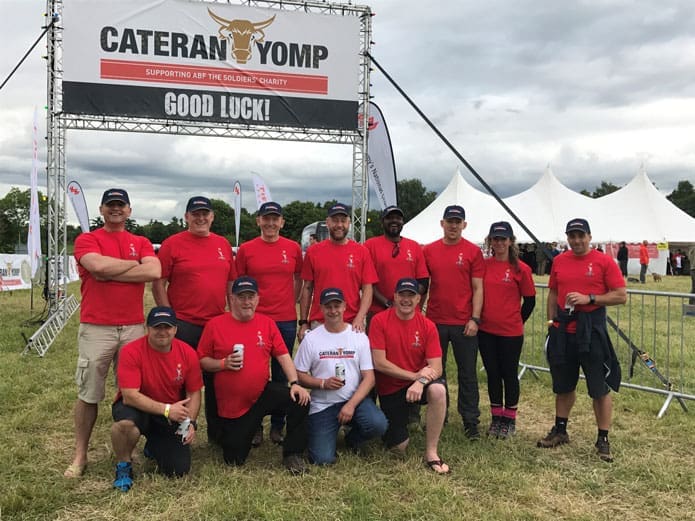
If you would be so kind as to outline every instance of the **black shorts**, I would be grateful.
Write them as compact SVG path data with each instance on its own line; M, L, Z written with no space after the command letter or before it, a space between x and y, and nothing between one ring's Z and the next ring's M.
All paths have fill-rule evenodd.
M578 353L575 334L565 334L565 342L564 351L558 346L554 336L560 334L557 328L551 327L548 342L547 354L553 385L553 392L557 394L565 394L575 390L579 377L579 368L581 367L584 373L589 396L593 399L597 399L607 395L610 389L606 382L607 369L605 363L605 353L601 346L600 338L597 332L592 332L592 339L588 352Z
M152 415L126 405L120 399L112 405L112 416L114 421L131 420L143 436L147 438L146 447L157 463L160 472L169 476L182 476L190 471L191 461L191 454L190 445L183 445L182 436L175 434L178 427L176 422L170 422L161 415Z
M396 392L388 395L379 395L379 400L380 406L385 415L388 420L388 428L383 438L385 444L389 448L400 444L409 438L408 428L407 427L409 419L409 409L412 404L406 400L406 396L409 385ZM446 385L444 378L439 378L429 383L424 387L421 399L418 403L425 406L427 402L426 396L428 387L432 385Z

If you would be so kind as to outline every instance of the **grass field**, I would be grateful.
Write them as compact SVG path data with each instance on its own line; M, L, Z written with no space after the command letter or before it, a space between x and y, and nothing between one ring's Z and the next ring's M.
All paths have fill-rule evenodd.
M71 460L73 444L72 412L75 396L74 373L77 321L76 314L44 357L20 356L24 345L21 332L29 336L37 326L21 326L31 315L28 292L0 293L0 402L2 437L0 457L0 519L188 520L207 519L272 520L500 520L595 520L694 519L695 486L694 416L673 404L664 418L655 419L663 398L627 389L615 396L615 414L611 440L616 462L606 465L594 455L595 425L583 384L569 426L571 445L552 450L537 449L534 442L548 430L554 417L549 375L523 378L517 438L507 441L467 442L454 413L446 429L439 449L452 468L452 474L441 478L426 470L422 462L423 432L414 432L408 457L404 460L388 455L376 443L364 459L343 453L335 467L313 469L304 477L291 477L280 464L280 449L268 443L252 451L246 466L240 469L224 467L219 451L205 443L204 425L193 451L193 471L188 477L173 481L143 470L143 462L137 462L135 487L126 495L112 489L113 459L109 437L110 403L102 403L89 454L90 463L83 479L65 480L61 474ZM650 290L689 292L689 279L666 277L662 286L646 286ZM480 372L482 428L489 422L484 372ZM691 367L695 362L691 336L687 358Z

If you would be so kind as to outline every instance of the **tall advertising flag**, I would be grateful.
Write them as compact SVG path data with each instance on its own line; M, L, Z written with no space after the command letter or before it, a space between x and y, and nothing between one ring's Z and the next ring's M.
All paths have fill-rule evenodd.
M382 112L375 103L369 101L368 122L368 149L367 160L369 173L373 188L382 210L392 205L397 205L396 172L390 137Z
M270 191L264 180L258 175L254 173L253 178L254 187L256 198L257 204L257 208L260 209L260 207L263 203L273 201Z
M71 180L67 186L67 194L80 224L82 232L85 233L90 231L89 224L89 220L87 207L83 191L80 185L76 180Z
M239 243L240 226L241 206L241 186L238 180L234 183L233 194L233 199L235 218L235 238L236 246L238 249Z
M33 148L32 167L30 175L30 215L27 242L28 252L30 260L31 277L34 278L39 267L42 253L41 243L40 222L38 194L38 136L37 111L35 107L33 122Z

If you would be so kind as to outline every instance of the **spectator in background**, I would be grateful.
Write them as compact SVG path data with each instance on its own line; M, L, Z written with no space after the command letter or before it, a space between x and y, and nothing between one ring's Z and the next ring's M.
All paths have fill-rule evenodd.
M627 269L629 253L625 240L619 243L619 248L617 254L617 258L621 273L625 279L628 275Z
M647 247L648 243L647 239L642 241L639 248L640 268L640 273L639 277L642 284L646 283L646 274L648 269L649 261L649 255Z

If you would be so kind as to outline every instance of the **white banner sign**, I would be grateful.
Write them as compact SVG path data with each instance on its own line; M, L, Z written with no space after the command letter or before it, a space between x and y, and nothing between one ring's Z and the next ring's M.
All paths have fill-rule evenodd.
M30 216L27 241L27 245L29 256L30 267L32 278L35 276L41 262L42 252L40 222L40 213L38 197L38 179L37 175L38 165L38 133L37 112L35 107L34 113L33 126L33 146L32 169L30 175Z
M10 291L26 289L30 289L32 281L30 259L28 255L6 254L0 254L0 291ZM75 259L72 255L68 259L68 264L67 269L60 268L65 282L71 282L79 280L79 276Z
M241 188L239 181L234 182L233 195L233 199L235 218L235 237L236 247L238 248L240 240L239 238L240 230L240 222L242 201Z
M67 194L80 224L82 232L85 233L90 231L89 222L88 211L84 194L80 184L76 181L73 180L68 183L67 190Z
M376 195L382 211L387 207L397 205L397 190L395 166L390 138L383 114L376 104L370 101L369 106L368 133L368 152L367 157L369 174L373 189Z
M123 116L314 128L355 129L359 76L360 23L356 16L330 15L208 2L177 0L142 1L126 0L111 2L88 0L73 0L64 3L63 106L64 113Z
M256 197L257 205L258 210L262 204L268 202L273 201L269 188L263 179L258 175L254 173L253 178L254 188Z

